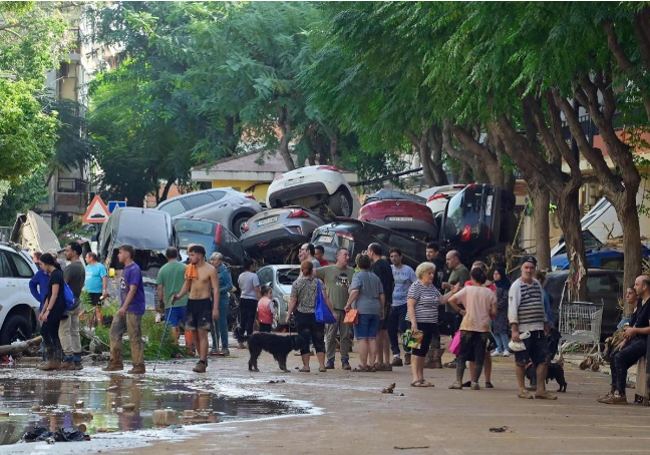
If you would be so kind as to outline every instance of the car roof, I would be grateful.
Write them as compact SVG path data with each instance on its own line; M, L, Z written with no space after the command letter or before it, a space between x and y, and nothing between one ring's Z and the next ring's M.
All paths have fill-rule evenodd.
M159 204L159 206L175 200L183 199L183 198L199 194L209 193L217 191L222 191L235 193L245 195L245 194L233 189L232 187L221 187L219 188L212 188L204 190L196 191L179 195L172 198L169 198Z
M220 222L212 220L194 217L190 216L191 217L181 217L175 218L173 219L173 223L175 223L179 221L196 221L210 223L216 225L222 224Z

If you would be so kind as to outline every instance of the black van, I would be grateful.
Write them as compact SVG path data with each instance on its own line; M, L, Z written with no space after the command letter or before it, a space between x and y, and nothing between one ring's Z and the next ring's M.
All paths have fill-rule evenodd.
M356 256L366 250L369 244L375 242L381 245L383 255L388 257L390 248L399 248L403 255L403 262L414 269L421 263L426 261L426 244L401 233L384 227L354 219L341 218L332 223L321 226L314 231L311 243L316 246L320 245L324 247L326 260L332 264L336 261L335 255L338 248L346 248L350 252L351 266Z

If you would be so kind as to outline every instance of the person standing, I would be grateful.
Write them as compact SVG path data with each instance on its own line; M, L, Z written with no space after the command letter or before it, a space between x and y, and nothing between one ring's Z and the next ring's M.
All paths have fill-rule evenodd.
M238 283L241 291L240 300L240 330L239 349L245 349L243 341L243 337L249 337L253 334L258 302L261 298L260 284L258 275L255 272L255 264L249 259L245 259L243 265L244 271L239 277Z
M598 399L599 403L618 405L627 405L626 391L627 371L632 366L647 353L648 335L650 335L650 276L642 275L635 279L634 289L637 295L641 300L640 306L637 310L632 326L625 327L624 341L615 352L610 355L611 383L610 392ZM538 384L542 380L538 379Z
M61 365L62 350L59 335L59 328L60 322L66 307L65 303L64 288L65 281L59 264L55 257L48 253L41 255L40 260L44 271L49 277L48 290L44 304L39 316L39 320L42 324L41 329L41 333L45 347L45 362L36 368L46 371L59 369Z
M228 356L230 355L228 339L228 314L230 298L230 293L233 288L232 276L228 267L224 262L224 256L220 253L213 253L210 258L210 262L217 271L219 282L219 317L216 322L218 335L221 339L221 349L218 353L219 355ZM216 349L216 336L213 341Z
M49 275L43 270L44 266L40 261L42 254L41 252L35 252L33 255L33 259L38 269L36 274L30 279L29 284L30 293L39 303L39 314L41 314L49 288ZM45 345L42 341L41 345L42 361L45 362Z
M380 280L370 269L372 262L368 255L361 254L356 257L356 265L359 270L353 277L345 310L349 311L354 305L358 311L358 323L354 328L355 335L359 343L359 356L360 366L354 369L355 372L377 372L375 361L377 356L377 337L380 321L385 317L384 313L386 308L384 290Z
M187 306L188 299L184 297L176 302L172 302L174 296L180 292L185 282L186 265L179 261L179 251L174 247L170 247L166 249L165 254L167 261L160 270L157 277L157 297L159 301L163 303L166 324L173 328L173 334L176 344L180 336L180 329L185 327ZM185 331L185 341L187 350L191 353L193 340L191 331Z
M471 371L471 390L477 390L481 389L478 382L481 374L486 353L486 349L491 330L491 316L497 315L497 301L495 292L484 285L487 279L486 273L481 266L476 266L470 271L471 285L467 285L449 300L450 305L464 317L461 324L461 342L460 351L456 365L456 380L449 388L454 389L462 389L464 385L462 381L466 362L470 356L474 359L474 365ZM458 304L462 304L464 309L459 308Z
M393 292L392 304L390 314L388 318L388 333L391 350L393 354L392 366L403 366L403 362L400 355L400 350L398 337L398 333L404 333L407 328L406 320L407 308L407 297L409 288L417 279L416 275L411 267L402 263L402 252L397 247L390 250L391 267L395 286ZM409 366L411 354L410 348L404 347L405 357Z
M352 325L344 323L345 315L345 308L349 295L349 289L354 273L354 269L349 266L349 253L347 249L343 248L339 248L336 253L336 261L335 265L323 267L316 270L316 276L323 281L334 310L336 319L334 323L326 325L326 354L327 360L326 369L334 369L337 340L337 334L340 340L340 349L342 365L342 370L351 370L349 363L349 355L351 342L350 333L352 330Z
M122 339L124 334L128 333L130 344L132 364L132 369L127 372L131 374L145 374L145 370L142 335L142 317L145 311L145 298L142 274L140 267L134 262L135 250L131 245L126 244L118 247L118 261L124 265L120 282L120 296L121 304L120 308L113 318L110 331L110 363L103 371L123 371L122 348Z
M439 244L434 242L431 242L426 245L425 255L428 262L432 262L436 268L436 276L433 283L436 288L441 289L442 282L443 282L442 278L444 274L445 260L441 257L440 252L441 250Z
M388 333L388 317L389 319L392 303L392 297L395 284L394 282L392 269L388 261L382 257L382 247L377 243L371 243L368 247L368 255L372 262L371 272L375 274L380 280L382 284L384 293L384 307L382 311L383 316L379 324L377 336L377 354L378 359L376 367L378 371L392 371L390 343Z
M66 247L65 256L69 263L63 272L65 282L68 284L74 296L74 305L72 309L67 310L68 317L61 320L59 328L59 335L63 350L64 355L61 370L82 370L81 357L82 351L80 333L79 316L82 311L80 296L85 282L85 266L81 260L82 250L81 246L76 242L70 242Z
M272 327L274 316L274 303L272 299L273 295L273 291L271 287L264 285L261 288L262 297L258 303L258 314L259 330L260 332L269 333L272 331Z
M511 286L511 283L507 276L503 267L497 267L493 274L494 283L497 289L497 314L494 320L493 327L493 334L497 347L491 354L493 356L502 356L506 357L511 356L507 346L509 341L508 334L508 293Z
M537 388L534 398L541 399L557 400L557 397L547 393L545 386L549 360L549 351L547 337L548 323L544 308L542 287L538 281L533 278L537 264L536 258L532 256L524 256L521 268L521 277L514 282L509 291L509 301L508 316L512 332L512 340L516 342L523 341L527 349L515 353L516 374L519 388L518 398L530 399L534 397L525 389L525 371L526 365L529 360L536 364ZM525 333L529 335L522 340L520 335Z
M206 252L204 246L195 244L188 248L190 263L186 268L185 282L180 292L171 298L173 302L178 301L189 291L186 316L186 331L194 331L193 336L199 356L199 360L192 371L199 373L205 373L207 369L207 358L209 345L208 338L208 333L211 329L213 321L219 319L219 306L220 290L217 270L207 262L205 256Z
M102 300L108 296L107 290L108 282L108 276L107 271L104 265L98 262L98 256L92 252L86 253L85 284L85 290L89 293L90 299L94 309L93 318L91 325L94 328L96 320L98 326L103 326L103 320L101 310L102 304Z
M314 257L319 263L321 267L324 267L329 265L329 263L324 257L325 248L321 245L318 245L314 247Z
M301 246L298 254L298 258L301 263L307 260L311 261L314 267L314 270L321 267L320 261L315 258L316 251L314 245L310 243L306 243Z

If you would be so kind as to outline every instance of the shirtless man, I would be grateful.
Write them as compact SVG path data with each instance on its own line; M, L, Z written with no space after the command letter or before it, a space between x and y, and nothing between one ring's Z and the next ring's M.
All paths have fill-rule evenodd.
M193 245L188 248L190 264L187 268L185 277L186 281L179 294L173 295L172 302L181 299L189 290L190 294L187 306L185 330L192 331L200 359L192 371L199 373L205 373L207 368L208 338L208 333L211 329L211 319L218 320L219 316L219 283L217 271L214 267L205 261L206 250L200 245Z

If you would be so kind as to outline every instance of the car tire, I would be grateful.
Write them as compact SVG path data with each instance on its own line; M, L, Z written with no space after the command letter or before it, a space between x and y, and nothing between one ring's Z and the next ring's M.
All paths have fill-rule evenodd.
M22 315L18 314L15 314L8 316L3 325L0 335L0 345L9 345L15 341L25 341L31 339L32 335L32 328L29 319Z
M250 215L241 215L237 217L233 220L232 227L232 231L238 239L242 236L244 232L243 229L245 225L251 217Z
M353 202L352 198L348 192L345 188L340 188L329 198L329 205L333 213L338 216L347 217L351 217L353 209Z

